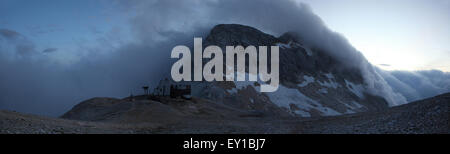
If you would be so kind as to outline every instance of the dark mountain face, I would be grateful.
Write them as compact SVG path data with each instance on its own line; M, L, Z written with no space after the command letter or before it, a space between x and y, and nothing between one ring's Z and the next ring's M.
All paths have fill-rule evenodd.
M194 87L194 95L214 100L236 107L251 110L258 110L264 112L269 112L268 108L280 108L294 115L307 116L318 116L335 115L388 108L388 104L384 98L369 94L365 88L363 76L359 69L347 66L330 55L319 47L313 47L305 43L294 33L286 33L278 38L260 31L252 27L234 24L222 24L214 27L204 41L203 46L216 45L222 48L225 54L225 46L235 46L240 45L246 47L250 45L256 46L279 46L280 52L280 87L278 91L271 93L259 93L258 83L252 82L215 82L209 83L205 82Z
M252 27L242 25L234 24L222 24L216 26L211 30L209 35L205 38L205 46L212 45L216 45L220 47L231 46L235 46L240 45L245 47L250 45L257 46L266 46L275 45L279 40L273 36L264 33Z
M304 73L313 74L316 72L329 72L338 73L345 76L353 81L357 81L359 83L363 83L363 78L361 72L356 68L347 67L319 48L308 47L298 38L296 33L288 32L277 38L271 35L262 32L252 27L235 24L222 24L214 27L206 38L203 46L216 45L223 48L226 46L236 46L240 45L246 47L250 45L256 46L264 46L281 45L280 54L280 77L287 81L292 80L296 73Z

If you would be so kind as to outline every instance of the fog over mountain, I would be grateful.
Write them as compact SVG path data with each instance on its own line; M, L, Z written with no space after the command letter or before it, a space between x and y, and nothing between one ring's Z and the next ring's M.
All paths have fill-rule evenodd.
M378 68L378 71L392 88L397 92L401 93L407 100L409 102L433 96L437 94L441 94L450 91L450 72L443 72L438 70L410 71L385 71Z
M82 54L78 60L70 64L61 64L57 61L52 60L52 55L62 51L55 48L49 48L43 51L39 51L34 47L34 43L30 41L24 36L12 29L0 29L0 109L6 109L24 112L55 116L59 116L76 104L88 98L99 96L123 97L133 93L140 93L140 87L144 84L155 86L159 79L170 72L171 63L170 52L173 47L181 44L192 45L194 36L199 37L204 37L214 25L225 23L233 23L251 26L276 36L280 35L286 32L294 32L306 43L325 51L350 67L360 69L369 93L383 97L392 105L399 105L414 100L450 91L449 73L438 71L419 71L415 72L397 71L388 72L374 67L341 35L328 29L321 19L311 11L308 5L291 1L256 0L196 1L162 0L160 1L119 1L120 11L134 10L138 13L129 22L133 36L133 42L124 44L116 48L109 48L104 44L100 44L96 47L79 47L88 54Z

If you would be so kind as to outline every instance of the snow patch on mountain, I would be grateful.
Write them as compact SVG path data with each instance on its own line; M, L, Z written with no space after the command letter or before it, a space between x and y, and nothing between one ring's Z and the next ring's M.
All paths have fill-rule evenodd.
M322 115L327 116L337 115L341 115L342 114L330 108L326 107L314 100L306 96L296 89L287 88L287 87L280 85L278 90L275 92L270 93L266 93L266 94L270 99L273 103L280 107L284 107L285 108L290 109L292 104L304 111L310 111L311 109L315 109L321 112ZM306 114L305 115L302 111L296 110L300 112L297 113L301 115L301 116L305 116ZM296 113L298 112L293 111Z
M263 84L265 83L258 79L258 81L237 81L235 80L233 81L236 87L231 89L228 89L227 92L231 94L234 94L238 92L238 90L240 90L249 86L253 86L256 90L257 88L255 84L256 83ZM247 79L255 77L257 77L258 76L254 74L244 73L236 72L237 76L243 76ZM228 78L231 76L227 75L227 79Z
M318 90L318 93L327 94L328 92L327 88L322 88Z
M282 43L276 43L276 45L283 49L289 49L292 47L288 44Z
M311 117L311 114L309 112L302 110L297 110L295 111L294 112L294 113L301 116L302 117Z
M355 101L351 101L351 103L355 108L352 109L359 109L365 107L363 106L357 102Z
M363 85L358 84L358 85L355 84L349 81L345 80L346 85L347 89L360 98L364 98L364 94L363 93L364 89Z
M313 83L315 80L315 78L311 76L304 75L303 78L305 81L301 82L303 83L297 84L297 86L302 87L304 87L311 83Z
M312 56L312 52L313 54L312 50L308 47L304 46L302 46L303 50L304 48L308 56Z
M326 81L322 82L318 81L318 83L322 86L335 89L339 87L339 83L337 83L333 80L328 80L330 81Z

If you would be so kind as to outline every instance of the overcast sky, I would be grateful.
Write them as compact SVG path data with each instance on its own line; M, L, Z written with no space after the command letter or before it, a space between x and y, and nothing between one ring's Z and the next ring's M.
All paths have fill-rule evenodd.
M329 28L344 35L351 43L355 47L364 54L367 59L373 64L385 69L410 70L437 69L449 72L450 68L450 0L298 0L309 4L314 12L319 15Z
M450 71L450 16L450 0L323 0L297 0L309 4L314 12L323 20L330 29L343 35L373 64L387 70L410 70L437 69L445 71ZM69 63L76 60L83 52L79 50L81 44L85 46L95 46L102 42L108 42L108 45L113 47L121 43L133 41L132 33L129 29L129 22L136 12L132 10L126 10L121 7L127 3L106 0L94 1L90 0L60 1L41 0L37 1L21 0L1 0L0 5L0 28L17 31L35 43L37 50L59 51L53 55L55 59L65 63Z

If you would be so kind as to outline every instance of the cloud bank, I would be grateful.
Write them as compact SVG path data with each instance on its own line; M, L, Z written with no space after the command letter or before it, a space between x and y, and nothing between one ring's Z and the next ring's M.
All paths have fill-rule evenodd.
M102 51L106 49L100 45L96 48L88 47L80 47L80 50L85 50L78 61L68 65L55 61L53 56L58 52L66 52L50 48L45 51L38 51L32 42L16 31L18 38L0 35L0 109L4 109L51 116L59 116L70 109L75 105L84 100L94 97L125 97L132 93L136 95L142 93L139 88L143 85L155 85L163 75L171 70L164 68L170 64L170 51L172 47L181 44L186 40L190 40L192 36L173 34L168 39L170 41L149 42L144 40L140 42L127 44L117 48L105 48L112 51Z
M431 97L436 95L445 93L450 92L450 72L444 72L437 70L412 71L385 71L378 68L378 71L394 90L394 91L402 94L407 100L409 102L422 99L423 98Z

